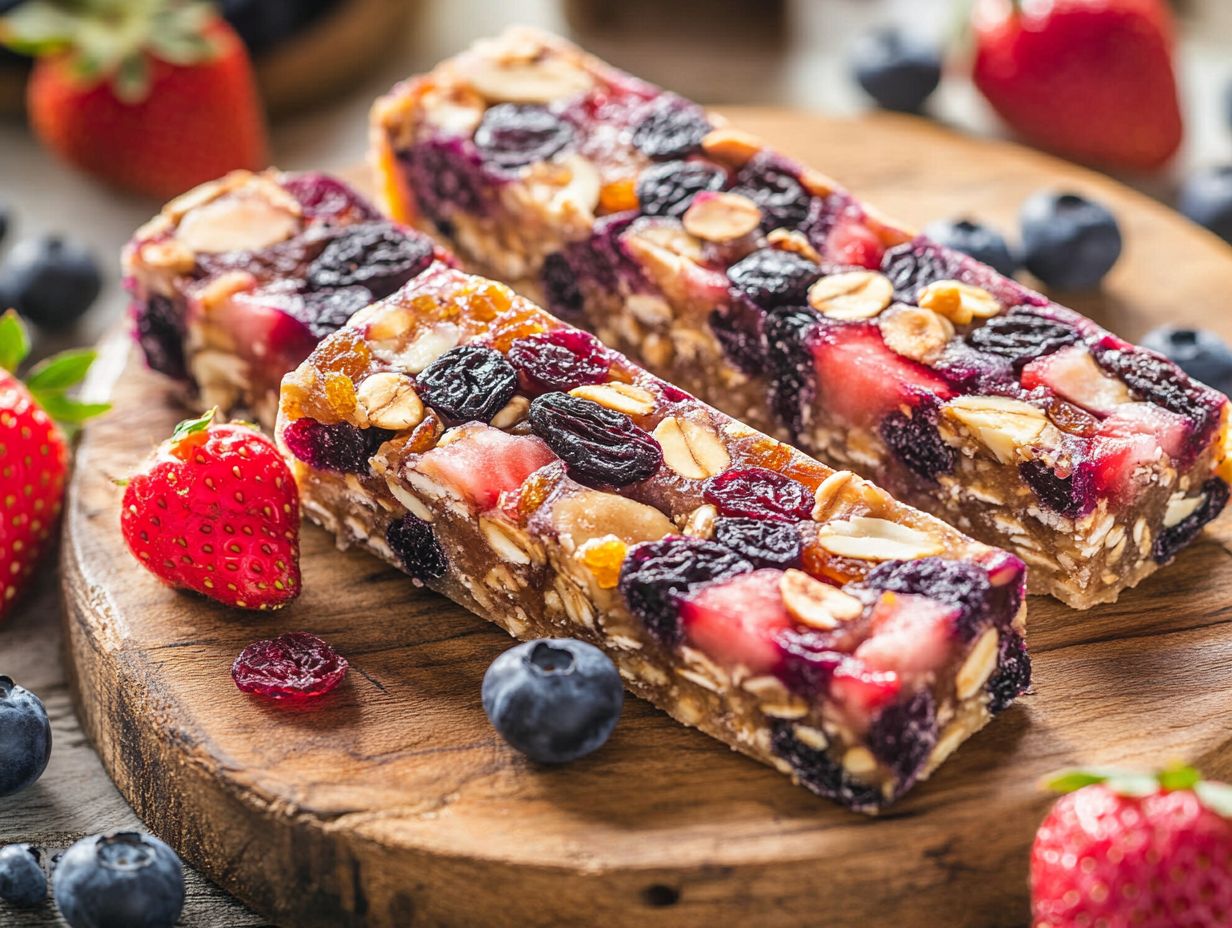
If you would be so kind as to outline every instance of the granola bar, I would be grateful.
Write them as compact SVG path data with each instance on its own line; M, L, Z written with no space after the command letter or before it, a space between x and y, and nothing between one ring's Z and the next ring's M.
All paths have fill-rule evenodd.
M881 216L830 179L789 159L710 112L608 66L556 37L517 28L393 89L372 111L373 151L383 202L392 215L442 236L471 267L517 283L560 317L584 325L652 370L751 425L794 443L836 467L854 468L910 503L991 544L1007 546L1031 565L1031 587L1079 608L1110 600L1173 558L1223 507L1228 497L1227 400L1152 352L1133 346L1065 307Z
M217 405L227 412L243 410L270 426L276 415L279 380L301 362L323 336L338 329L354 312L389 294L435 260L453 262L424 235L384 219L368 202L342 182L322 173L236 172L177 197L136 233L123 255L126 290L130 293L133 333L150 367L187 384L205 405Z
M1024 644L1024 564L1014 556L971 540L933 517L911 509L850 471L832 469L732 419L642 370L589 334L562 323L501 284L438 264L328 337L283 382L276 435L296 474L304 510L346 544L358 544L519 638L569 635L594 643L610 654L631 689L676 717L853 809L872 812L897 798L1028 687L1030 667Z

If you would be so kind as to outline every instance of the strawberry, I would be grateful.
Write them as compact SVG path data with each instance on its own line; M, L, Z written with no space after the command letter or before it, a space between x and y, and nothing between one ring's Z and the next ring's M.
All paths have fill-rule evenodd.
M1201 780L1196 771L1186 767L1172 767L1154 775L1101 771L1070 770L1050 780L1048 787L1068 794L1057 801L1037 833L1031 855L1033 928L1078 928L1082 926L1128 928L1227 928L1232 919L1232 786Z
M44 144L76 167L120 187L164 200L233 169L265 167L268 141L248 53L238 37L210 5L190 0L147 0L141 3L83 0L73 5L37 0L22 5L0 22L0 38L14 49L38 57L27 88L27 101L32 127Z
M1073 158L1110 167L1143 170L1159 168L1175 153L1182 139L1183 126L1172 59L1173 25L1165 0L1059 0L1025 3L1015 0L976 0L972 19L976 42L974 83L1006 122L1029 142Z
M494 507L502 493L518 489L533 472L557 459L542 440L533 436L509 434L499 429L480 424L464 429L454 441L436 447L424 453L417 466L422 473L436 479L460 493L480 512Z
M192 590L223 603L243 608L270 609L285 605L300 593L299 550L299 501L293 477L273 441L246 423L214 423L215 409L198 418L181 422L169 439L158 448L144 469L126 482L121 519L122 534L134 556L156 576L172 587Z
M680 614L688 640L708 656L725 666L744 665L752 673L762 673L773 669L782 658L775 640L776 633L790 627L792 623L784 604L779 585L783 572L775 569L760 569L726 580L710 583L682 600Z
M70 398L66 392L83 378L96 354L92 351L64 352L33 367L24 385L13 373L29 351L28 336L16 313L10 310L0 317L0 474L3 499L0 510L0 620L17 599L47 545L60 511L69 455L64 434L52 417L70 427L106 410L107 404L89 404Z

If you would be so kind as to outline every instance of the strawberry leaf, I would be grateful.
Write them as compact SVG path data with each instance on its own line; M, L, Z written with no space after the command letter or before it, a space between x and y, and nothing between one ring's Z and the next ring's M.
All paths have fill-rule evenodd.
M1211 781L1201 781L1194 786L1194 792L1205 806L1225 818L1232 818L1232 785Z
M149 92L151 79L149 64L144 52L138 51L126 56L115 70L112 82L112 87L117 99L130 105L135 105L145 99Z
M97 352L91 349L62 352L37 364L26 378L26 385L35 395L48 391L64 390L80 383L97 356Z
M109 403L94 403L81 401L71 397L62 392L54 392L38 396L38 402L45 412L58 423L69 426L77 426L89 419L108 411L111 407Z
M1088 786L1103 783L1115 776L1120 772L1110 769L1088 768L1072 768L1052 775L1043 781L1043 786L1046 790L1063 793L1069 793Z
M30 349L29 337L25 326L15 310L10 309L0 316L0 368L13 373L28 354Z
M1156 775L1149 773L1141 773L1121 771L1106 779L1106 784L1109 789L1119 795L1133 797L1142 797L1150 795L1159 791L1160 784Z
M1157 777L1158 785L1167 791L1179 791L1193 789L1201 780L1201 776L1198 771L1188 765L1176 764L1162 770Z
M214 407L195 419L187 419L178 423L171 437L173 443L181 440L189 435L206 430L218 412L218 408Z

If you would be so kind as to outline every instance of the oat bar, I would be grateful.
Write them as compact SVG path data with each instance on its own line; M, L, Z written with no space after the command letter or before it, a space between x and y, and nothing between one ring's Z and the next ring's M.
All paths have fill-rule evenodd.
M372 111L373 154L384 203L392 215L442 236L472 268L516 283L560 317L584 325L646 367L741 419L839 467L855 469L909 502L985 541L1010 548L1031 565L1031 587L1080 608L1113 598L1177 555L1223 507L1228 497L1227 400L1155 354L1124 342L1088 319L881 216L830 179L785 157L710 112L606 65L556 37L517 28L393 89Z
M911 509L849 471L831 469L713 409L629 362L589 334L559 321L503 285L438 265L326 338L283 383L276 435L296 474L305 511L346 544L358 544L521 639L565 634L592 642L611 655L632 690L676 717L853 809L872 812L897 798L1029 686L1029 662L1024 646L1024 564L1014 556L971 540L933 517Z

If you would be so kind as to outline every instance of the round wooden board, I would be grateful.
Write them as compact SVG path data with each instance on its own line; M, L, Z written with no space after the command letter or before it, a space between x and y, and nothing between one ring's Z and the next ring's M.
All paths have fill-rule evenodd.
M935 776L878 820L847 813L632 698L609 745L567 768L536 767L505 746L486 722L478 700L482 671L509 642L499 631L361 554L337 552L322 531L306 529L303 542L304 596L272 616L244 614L164 589L129 558L118 533L119 490L110 479L128 473L180 416L168 385L118 347L114 412L86 430L64 523L67 633L82 718L113 778L149 825L213 878L270 917L293 925L790 925L1009 928L1027 923L1026 855L1048 800L1036 790L1037 778L1068 763L1151 764L1179 756L1223 777L1232 776L1229 670L1232 665L1232 526L1221 522L1168 569L1112 605L1080 614L1037 596L1028 622L1038 690L965 745ZM886 117L851 123L781 112L745 111L734 120L834 174L892 214L914 222L967 210L1009 226L1020 199L1039 186L1059 184L1095 194L1114 208L1126 229L1127 250L1104 295L1081 306L1129 336L1163 320L1232 326L1203 316L1232 290L1232 251L1162 207L1093 175L1014 147L959 138L924 122ZM320 633L353 662L341 689L307 710L272 707L238 693L227 674L234 656L253 639L300 628Z

